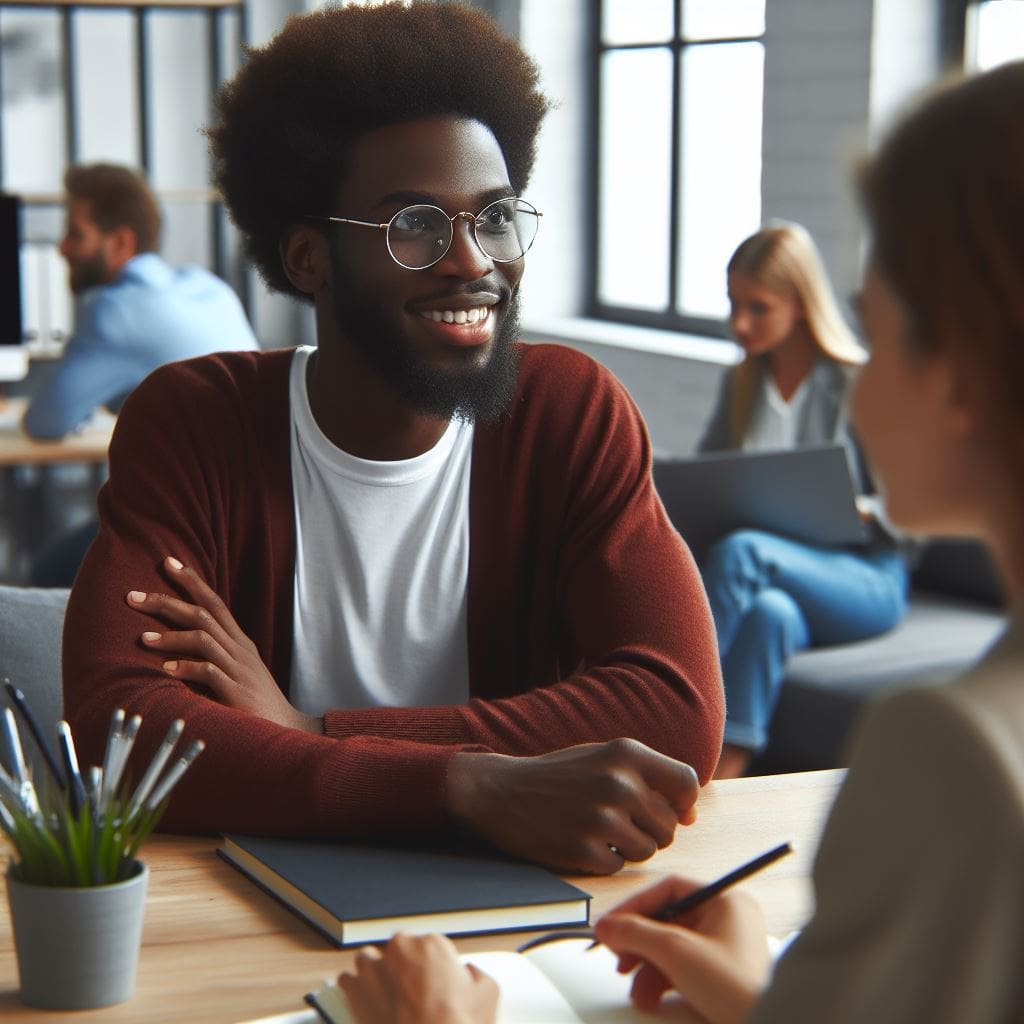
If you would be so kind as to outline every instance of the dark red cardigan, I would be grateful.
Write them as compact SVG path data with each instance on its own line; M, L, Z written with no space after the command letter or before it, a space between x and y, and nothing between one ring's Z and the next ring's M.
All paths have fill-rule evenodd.
M164 826L177 830L362 837L430 832L445 825L442 798L448 760L460 748L527 755L627 735L692 764L705 781L715 767L722 736L723 698L713 626L697 567L667 519L650 482L650 445L640 415L621 385L595 361L558 345L524 345L517 397L505 419L476 428L472 458L467 638L472 699L466 705L330 711L324 737L290 730L212 701L162 672L160 654L142 648L138 637L152 622L125 604L128 590L170 592L158 565L171 553L198 571L222 596L286 693L291 659L295 539L290 467L288 385L291 350L224 354L173 364L151 374L124 405L110 448L110 479L99 494L100 533L74 584L66 620L63 655L65 709L85 764L99 763L112 711L120 706L143 717L135 771L177 716L187 721L185 738L203 737L208 747L176 791Z

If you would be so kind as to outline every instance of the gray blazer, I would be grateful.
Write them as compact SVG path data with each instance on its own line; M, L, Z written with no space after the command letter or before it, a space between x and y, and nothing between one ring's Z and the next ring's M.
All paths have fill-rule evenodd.
M811 445L837 442L847 447L860 493L873 493L874 489L863 455L849 425L847 410L849 393L858 368L844 365L822 356L811 369L808 380L808 393L801 409L797 432L797 445ZM715 408L698 445L698 452L705 453L727 450L734 447L730 433L730 399L735 370L730 368L722 377ZM761 374L767 373L767 363L761 362Z

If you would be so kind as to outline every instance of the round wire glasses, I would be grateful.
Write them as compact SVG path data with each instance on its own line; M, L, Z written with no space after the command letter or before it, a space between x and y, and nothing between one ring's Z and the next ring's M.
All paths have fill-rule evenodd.
M530 203L518 197L497 199L475 215L468 212L460 212L450 216L439 207L429 204L417 204L400 209L386 224L341 217L309 215L311 220L362 226L385 231L389 256L401 267L412 270L427 269L441 260L451 248L455 221L466 218L471 224L475 242L483 254L496 262L509 263L522 258L534 242L542 214Z

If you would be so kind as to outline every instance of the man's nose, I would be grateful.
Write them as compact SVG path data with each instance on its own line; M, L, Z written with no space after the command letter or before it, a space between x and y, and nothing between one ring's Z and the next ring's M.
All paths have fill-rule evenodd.
M493 260L482 251L476 240L475 231L475 218L467 214L459 214L452 224L452 242L445 255L432 269L444 275L453 275L469 280L475 280L489 273L493 268Z

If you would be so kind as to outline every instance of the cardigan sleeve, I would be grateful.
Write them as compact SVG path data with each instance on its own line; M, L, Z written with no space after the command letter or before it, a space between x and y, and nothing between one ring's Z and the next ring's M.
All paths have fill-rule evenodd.
M1000 755L992 733L956 687L909 691L874 706L858 733L849 773L827 824L814 869L816 914L776 967L775 978L750 1018L750 1024L764 1024L811 1019L842 1024L865 1021L892 1024L926 1020L935 1024L1018 1019L1021 1010L1020 965L1024 949L1024 825L1019 752L1016 769Z

